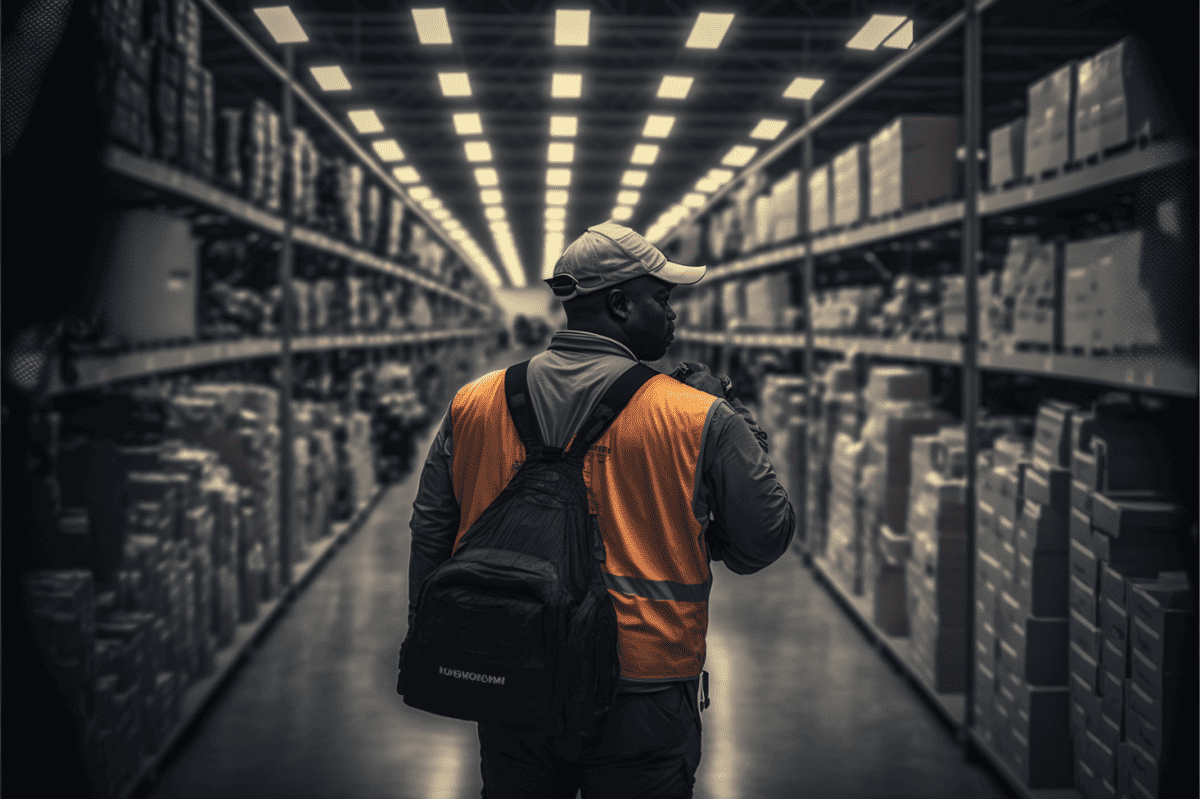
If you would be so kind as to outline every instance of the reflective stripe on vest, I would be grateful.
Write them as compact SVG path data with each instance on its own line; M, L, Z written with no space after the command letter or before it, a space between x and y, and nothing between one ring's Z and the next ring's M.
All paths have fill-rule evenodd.
M701 528L692 511L701 437L709 410L717 398L687 387L664 375L648 381L586 456L583 472L593 512L597 514L606 552L603 574L618 617L622 676L648 680L697 676L703 667L708 616L707 602L712 579ZM453 481L461 512L457 541L507 485L525 454L503 397L504 371L489 374L460 390L452 405L453 443Z

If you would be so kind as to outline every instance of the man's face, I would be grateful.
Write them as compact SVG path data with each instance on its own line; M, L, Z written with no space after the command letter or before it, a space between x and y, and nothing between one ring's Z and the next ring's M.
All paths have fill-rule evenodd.
M675 313L670 306L670 297L674 284L646 275L631 280L620 286L627 298L629 315L622 326L634 354L642 361L655 361L663 357L673 339Z

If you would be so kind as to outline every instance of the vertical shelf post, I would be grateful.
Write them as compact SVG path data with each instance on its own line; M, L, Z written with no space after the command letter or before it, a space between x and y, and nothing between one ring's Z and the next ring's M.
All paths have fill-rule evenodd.
M804 235L805 257L803 268L803 292L805 307L804 320L805 340L804 361L806 402L805 451L806 460L812 458L807 448L813 439L812 433L817 423L814 406L815 388L814 382L815 370L815 359L813 321L813 297L815 281L815 260L813 245L809 188L813 157L813 134L808 125L812 115L812 100L804 100L804 115L805 131L802 161L802 171L799 192L803 200L800 204L803 216L801 220ZM814 531L807 528L808 520L813 517L808 512L807 486L805 486L804 548L806 561L810 561L813 554Z
M964 201L962 247L967 316L967 338L962 355L962 404L967 453L966 472L965 542L966 548L964 637L966 646L965 701L964 721L957 734L966 754L970 749L970 730L973 726L975 651L975 563L976 541L975 512L976 459L979 448L978 424L979 378L977 359L979 337L978 280L978 253L980 242L978 212L980 131L981 127L981 98L980 19L975 0L966 0L964 32Z
M280 460L279 551L281 587L285 590L292 584L292 555L291 546L293 501L294 429L291 402L293 390L292 334L294 329L293 310L293 244L294 210L287 192L283 198L284 222L279 268L281 306L281 371L279 405L281 444ZM282 143L286 155L292 146L294 118L292 79L294 68L294 44L283 44L286 76L282 82Z

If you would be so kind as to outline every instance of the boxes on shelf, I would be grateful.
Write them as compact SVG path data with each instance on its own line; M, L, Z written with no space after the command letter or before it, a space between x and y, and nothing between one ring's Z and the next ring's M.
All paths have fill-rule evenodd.
M1061 171L1065 165L1073 160L1073 132L1074 90L1076 82L1076 62L1071 62L1028 86L1027 122L1025 142L1025 174L1037 178L1048 172Z
M778 271L746 279L742 289L743 295L742 313L738 314L743 320L741 327L759 329L774 330L782 327L782 316L785 309L789 307L791 292L791 275L786 271ZM729 281L724 286L730 286Z
M750 252L767 243L759 240L756 216L757 200L765 188L765 176L762 171L756 171L745 178L742 184L732 192L737 228L740 233L739 247L737 251L743 254Z
M1164 342L1164 323L1171 320L1160 319L1159 308L1165 301L1149 274L1148 265L1154 262L1150 249L1151 239L1142 229L1126 233L1067 243L1065 247L1064 298L1064 345L1067 349L1085 351L1160 347Z
M863 555L864 547L862 523L862 510L858 487L864 456L864 444L845 433L838 433L833 443L830 465L830 488L828 506L828 536L827 549L829 556L851 583L855 595L863 592Z
M1076 107L1074 119L1075 160L1084 160L1139 138L1154 138L1166 130L1166 117L1149 71L1149 55L1134 37L1127 37L1078 64L1076 84Z
M707 241L708 245L708 257L717 260L732 257L741 251L741 240L742 236L738 219L738 208L731 204L712 213L708 219Z
M794 169L772 184L769 200L767 242L775 244L784 242L796 237L800 230L800 172ZM686 263L694 263L697 261L682 261Z
M869 184L869 157L867 144L860 142L852 145L836 156L832 163L833 181L833 226L840 227L866 220L869 210L870 189Z
M961 138L959 117L925 116L900 116L876 133L869 141L869 216L876 217L896 211L908 210L922 204L950 198L956 194L958 181L958 163L954 154Z
M1024 175L1024 160L1026 119L1023 117L991 131L989 135L989 187L994 189L1022 179Z
M831 179L831 164L825 164L818 167L814 167L809 176L808 193L808 222L810 231L816 233L826 230L830 227L833 216L832 200L833 196L833 183Z

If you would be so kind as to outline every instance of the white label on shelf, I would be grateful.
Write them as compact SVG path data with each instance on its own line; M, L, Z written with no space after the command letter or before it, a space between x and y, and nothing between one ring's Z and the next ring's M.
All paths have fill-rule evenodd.
M1045 357L1043 363L1043 370L1047 372L1054 372L1054 361L1053 357Z
M1148 370L1145 377L1145 382L1147 386L1155 386L1155 379L1153 370Z

